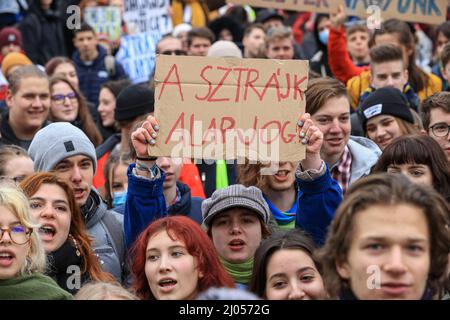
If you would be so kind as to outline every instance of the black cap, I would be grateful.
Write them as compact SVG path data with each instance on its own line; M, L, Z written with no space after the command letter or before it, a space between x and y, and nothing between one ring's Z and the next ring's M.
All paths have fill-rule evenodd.
M401 91L396 88L390 87L387 87L378 89L369 95L362 103L358 112L361 118L364 130L366 130L366 125L368 120L376 116L384 114L387 115L391 115L402 119L410 123L414 123L414 118L410 109L407 98Z
M121 91L118 96L116 101L115 116L115 121L133 120L142 115L154 112L154 91L147 87L140 85L130 85Z
M277 13L278 12L274 9L263 9L259 11L258 12L256 16L256 22L261 23L263 23L271 19L278 19L282 21L284 21L284 17Z

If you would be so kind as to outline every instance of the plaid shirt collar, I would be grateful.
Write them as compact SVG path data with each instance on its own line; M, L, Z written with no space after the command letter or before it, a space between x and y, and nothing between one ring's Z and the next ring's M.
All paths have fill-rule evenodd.
M337 181L341 188L344 195L348 188L350 180L351 175L351 171L352 157L349 149L346 144L343 154L340 159L333 167L331 172L333 178Z

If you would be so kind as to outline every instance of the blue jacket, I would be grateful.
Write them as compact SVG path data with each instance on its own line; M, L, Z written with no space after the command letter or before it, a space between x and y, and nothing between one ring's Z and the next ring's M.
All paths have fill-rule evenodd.
M191 197L189 187L177 181L177 186L180 193L181 199L175 204L167 208L163 192L163 183L165 179L165 173L160 169L161 174L160 178L152 180L135 176L132 171L136 164L132 163L128 168L128 182L127 199L125 205L124 221L125 239L128 249L138 237L141 232L152 222L157 219L170 215L178 215L182 214L191 218L200 224L202 223L201 206L202 198Z
M300 195L298 202L298 207L296 217L296 228L302 229L309 234L318 246L322 246L325 242L326 237L329 226L334 217L335 211L343 200L342 190L336 180L331 177L328 166L327 165L326 173L314 180L310 181L297 178L296 180Z
M117 61L115 61L115 76L110 77L106 69L105 60L107 53L105 49L99 45L96 46L99 53L96 59L92 63L88 65L83 61L81 59L78 51L75 51L72 58L75 64L79 80L79 85L82 92L88 101L97 105L100 88L102 84L110 80L116 80L128 77L127 76L121 64Z

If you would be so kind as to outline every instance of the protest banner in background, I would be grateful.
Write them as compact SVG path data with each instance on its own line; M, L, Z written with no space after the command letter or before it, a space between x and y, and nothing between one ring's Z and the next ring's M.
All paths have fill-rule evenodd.
M163 35L172 31L172 22L170 16L168 15L170 6L170 0L125 0L125 6L124 19L128 24L132 25L138 29L138 32L158 31Z
M121 18L120 9L117 7L87 7L84 12L84 20L98 33L102 33L108 35L109 40L114 41L120 39L121 35Z
M353 15L365 18L370 16L374 17L379 14L382 20L393 18L405 21L432 24L439 24L446 21L447 7L447 0L381 0L377 1L345 0L346 6L346 11L348 15ZM371 5L376 7L369 8Z
M227 0L228 3L243 5L248 5L256 7L262 7L282 9L288 10L303 11L311 12L324 13L336 12L340 1L342 4L344 0Z
M335 13L339 4L345 5L346 12L349 16L353 15L363 18L380 18L384 20L391 18L395 18L406 21L434 24L439 24L446 21L447 4L448 0L227 0L227 2L237 4L246 4L257 7L266 7L302 11L326 13Z
M120 48L116 55L116 59L121 63L130 79L134 83L148 82L153 72L155 64L155 59L156 45L161 37L161 33L157 31L151 31L149 32L140 33L133 35L122 36L121 41Z
M305 148L299 141L297 131L297 120L305 109L305 91L307 87L309 66L308 61L198 57L158 55L156 59L155 82L155 116L160 124L156 146L148 147L151 155L160 156L183 157L198 159L245 159L264 161L299 161L305 157Z

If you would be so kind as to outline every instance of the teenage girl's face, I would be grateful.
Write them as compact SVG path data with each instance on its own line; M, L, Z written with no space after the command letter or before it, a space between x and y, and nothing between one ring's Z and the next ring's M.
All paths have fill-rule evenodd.
M76 94L68 84L64 82L58 82L53 85L51 89L51 113L54 118L58 121L62 121L71 122L75 120L78 116L79 108L79 102L78 98Z
M357 298L362 300L393 299L418 300L423 296L425 290L430 269L430 236L427 221L423 209L409 204L402 203L390 205L373 205L355 214L353 224L350 246L344 262L337 262L337 271L340 277L348 281L351 289Z
M323 280L310 256L305 251L298 249L283 249L274 252L268 261L266 275L266 284L265 295L268 300L305 300L322 299L326 297L326 293L324 287Z
M372 140L383 150L396 138L402 136L403 134L395 117L388 115L380 115L372 118L367 121L366 128L367 132L367 136Z
M184 300L195 299L198 293L198 280L203 277L202 273L198 271L196 258L189 253L184 242L178 239L172 240L169 236L165 229L157 233L150 238L146 250L146 255L145 272L150 289L157 300Z
M5 175L8 179L12 179L15 183L19 183L23 180L28 176L34 173L33 161L29 157L25 156L20 156L11 159L5 163L4 170Z
M19 273L21 269L26 262L26 258L30 249L30 241L26 242L26 229L23 225L18 217L9 209L4 206L0 206L0 228L9 228L10 232L1 232L3 233L0 239L0 280L10 279L16 277ZM22 244L17 244L12 240L12 236L17 243L24 243Z
M387 172L392 173L399 173L403 174L409 178L413 182L417 184L425 185L433 187L433 176L431 170L429 166L424 164L408 163L402 164L392 164L388 166Z
M375 44L376 46L389 44L397 46L401 48L403 53L403 57L405 64L405 65L409 65L409 59L412 54L414 49L409 48L401 43L400 40L400 35L397 33L384 33L386 34L377 35L375 38Z
M127 171L128 167L126 164L120 163L114 169L112 175L111 189L112 193L122 192L126 192L128 188L128 180Z
M30 210L35 220L40 224L39 233L46 252L52 252L58 249L67 241L70 230L72 214L70 208L68 198L66 193L60 186L53 184L43 184L38 190L37 192L30 197Z

